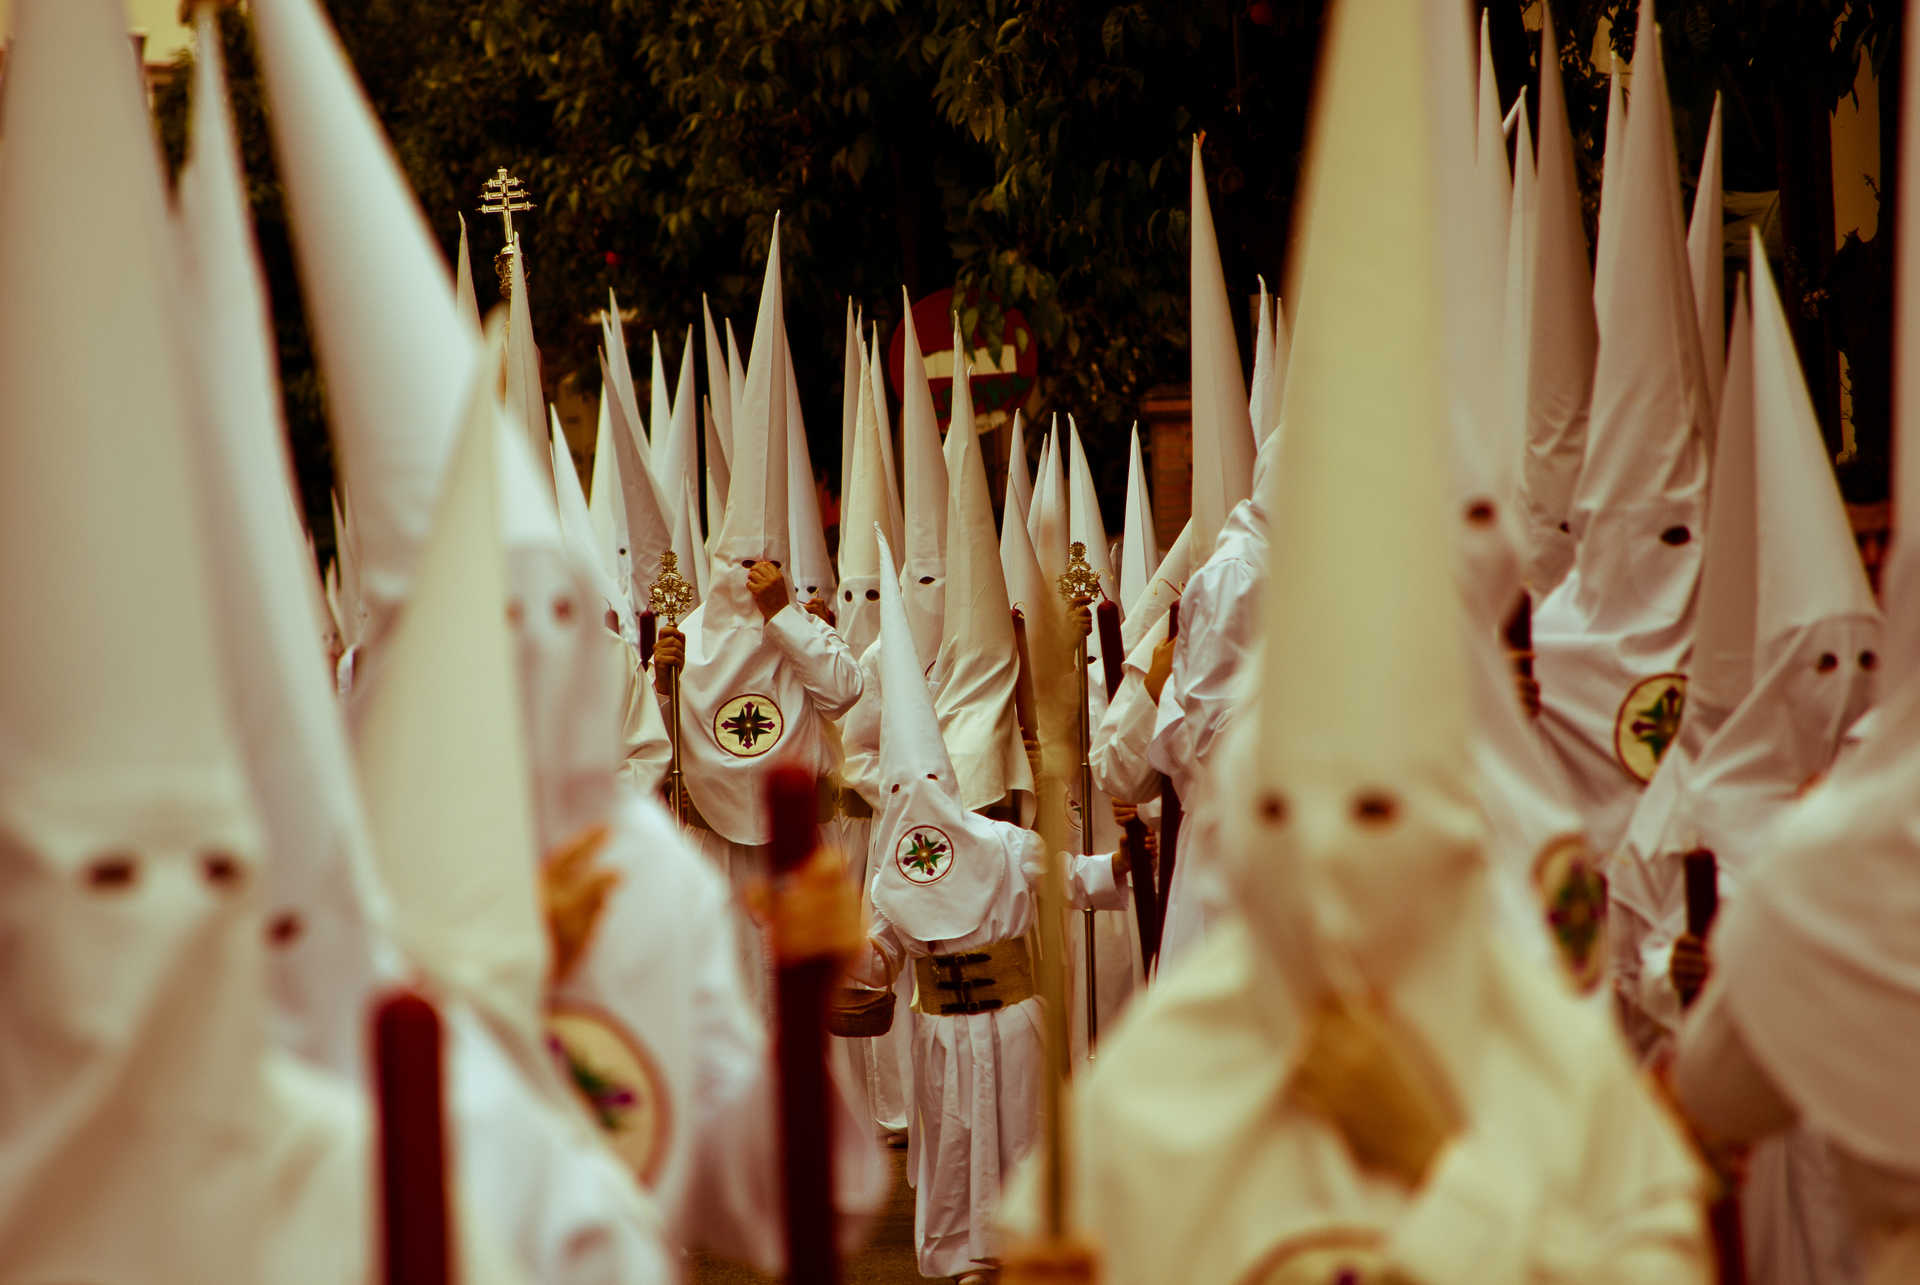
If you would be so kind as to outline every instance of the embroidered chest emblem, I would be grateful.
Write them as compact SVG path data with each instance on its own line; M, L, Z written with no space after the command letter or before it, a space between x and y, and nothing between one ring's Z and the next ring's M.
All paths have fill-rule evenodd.
M1614 740L1617 761L1628 774L1643 784L1651 779L1660 761L1677 736L1685 703L1686 677L1678 673L1665 673L1642 680L1628 692L1617 713Z
M952 868L954 857L953 843L943 831L931 826L917 826L904 835L896 846L895 861L900 872L910 881L917 884L930 884L941 878Z
M549 1009L546 1025L549 1049L566 1070L570 1080L615 1151L630 1168L643 1186L652 1186L660 1176L674 1131L671 1100L664 1076L641 1040L608 1014L588 1005L558 1002Z
M746 694L731 699L720 707L714 718L714 733L716 741L723 750L737 757L752 758L767 753L780 739L785 725L779 706L770 697L760 694Z

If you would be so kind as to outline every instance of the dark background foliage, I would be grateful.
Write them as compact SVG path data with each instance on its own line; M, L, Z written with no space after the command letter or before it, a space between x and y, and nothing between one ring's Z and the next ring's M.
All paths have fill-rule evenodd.
M1077 415L1114 521L1124 480L1124 436L1147 389L1186 382L1188 146L1200 133L1229 287L1251 293L1256 272L1279 289L1324 0L1123 4L1037 0L323 0L449 256L467 212L482 307L492 304L497 224L475 213L481 183L501 165L523 178L540 208L521 220L549 395L570 379L595 388L593 312L617 289L643 382L648 332L658 330L672 370L704 292L746 341L774 214L781 213L789 322L817 467L837 478L842 319L849 297L887 334L899 318L902 285L915 298L953 284L989 322L1000 305L1024 310L1042 348L1033 406ZM1763 190L1791 175L1782 206L1788 252L1784 280L1827 427L1838 442L1837 351L1848 351L1861 456L1847 482L1860 493L1885 492L1890 234L1834 252L1824 124L1864 55L1882 67L1884 154L1893 156L1899 5L1891 0L1673 0L1663 19L1683 168L1692 180L1715 88L1728 94L1727 186ZM291 429L311 522L325 553L331 463L244 15L228 9L221 23L276 317ZM1623 0L1566 0L1559 56L1594 201L1607 81L1587 58L1597 20L1615 19L1630 50L1634 7ZM1522 0L1487 0L1504 102L1533 82L1537 40L1521 25ZM186 76L162 82L156 104L170 158L184 153Z

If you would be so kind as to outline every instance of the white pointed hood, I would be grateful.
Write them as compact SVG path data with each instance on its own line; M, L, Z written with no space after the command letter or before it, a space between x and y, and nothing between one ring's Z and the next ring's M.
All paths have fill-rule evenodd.
M810 450L800 402L790 346L784 353L785 397L788 454L787 487L790 550L792 554L789 581L798 602L803 604L816 596L831 606L837 586L833 563L828 553Z
M1249 494L1256 443L1247 409L1248 401L1206 186L1198 136L1192 146L1190 238L1191 242L1190 343L1191 351L1192 459L1191 511L1200 547L1209 549L1232 508Z
M1112 565L1110 547L1100 511L1098 494L1074 419L1070 414L1068 421L1069 478L1071 502L1068 516L1069 542L1084 544L1086 559L1099 578L1102 594L1107 598L1122 603L1118 580Z
M1525 457L1527 410L1527 365L1532 332L1528 280L1531 265L1530 240L1533 224L1535 178L1531 129L1526 109L1527 90L1523 87L1514 107L1515 131L1515 160L1507 227L1502 359L1505 377L1504 439L1501 449L1507 458L1505 468L1510 480L1503 499L1515 519L1513 530L1516 544L1525 545L1525 523L1520 504L1522 485L1520 473Z
M1687 702L1674 752L1691 760L1753 687L1759 517L1756 491L1755 356L1746 289L1738 297L1725 375L1730 381L1720 401L1713 460L1711 501L1707 510L1697 627L1688 674Z
M937 652L941 636L941 615L944 592L946 544L947 480L940 433L921 347L913 321L911 303L903 288L902 452L904 469L903 510L905 524L901 587L909 621L915 632L916 651L930 658Z
M1920 598L1915 597L1913 525L1903 523L1886 582L1890 621L1881 732L1841 761L1831 776L1766 837L1766 852L1741 898L1727 909L1715 930L1715 970L1744 1040L1810 1127L1861 1159L1904 1172L1920 1147L1920 1110L1910 1089L1920 1071L1920 1049L1910 1036L1920 1018L1920 908L1920 822L1911 803L1920 791L1920 689L1910 645L1920 634ZM1896 309L1896 378L1895 511L1920 513L1920 420L1911 373L1920 366L1920 101L1910 91L1903 106ZM1904 52L1906 85L1920 85L1920 42L1908 41Z
M478 337L460 313L441 252L331 28L313 0L265 0L252 6L252 26L278 164L293 219L293 239L322 378L326 385L331 431L354 509L362 590L373 613L383 615L401 601L442 481L479 356Z
M1716 94L1687 236L1687 248L1704 364L1711 396L1717 402L1724 374L1726 347L1722 198L1723 96Z
M209 10L199 15L190 157L178 184L187 273L183 297L197 310L196 352L201 361L207 411L191 421L218 634L220 660L244 763L266 840L265 882L274 1031L282 1046L356 1081L365 1072L365 1009L380 975L374 964L385 918L340 708L303 584L311 581L311 551L301 538L293 472L284 437L266 290L256 255L218 41Z
M665 388L664 366L655 347L655 375L657 394L652 400L653 462L657 468L658 487L671 508L678 506L680 495L689 491L694 498L690 511L685 515L674 513L676 524L683 520L693 539L684 547L676 540L675 549L680 554L682 575L697 562L705 562L711 549L707 538L718 534L719 514L709 515L713 530L703 533L699 500L705 486L700 467L700 431L698 417L690 404L682 414L676 414Z
M790 565L787 496L787 407L785 361L786 341L783 313L779 229L776 221L770 244L742 400L736 404L734 459L728 507L713 542L713 574L717 581L724 567L726 583L739 582L744 595L743 560L771 559L786 568ZM757 610L743 602L756 630L759 624ZM720 622L709 612L709 628Z
M1692 643L1705 511L1711 418L1681 224L1677 169L1659 40L1645 40L1637 45L1634 109L1627 121L1624 165L1615 195L1621 254L1614 264L1613 312L1602 314L1590 426L1569 520L1577 546L1574 570L1535 611L1533 631L1545 708L1543 728L1565 761L1597 844L1609 848L1618 840L1638 791L1670 741L1685 692L1682 680ZM1651 9L1643 4L1642 29L1654 31Z
M528 289L521 238L516 233L509 257L510 271L506 365L506 399L510 414L516 417L532 457L544 475L550 468L546 404L541 375L541 360L532 325L532 305Z
M1067 563L1069 542L1065 450L1056 415L1040 471L1035 480L1035 498L1029 526L1035 554L1042 570L1050 580L1064 572Z
M648 608L648 591L660 571L660 555L669 550L691 553L691 535L675 530L681 505L671 505L655 477L637 432L630 430L619 407L618 375L611 370L611 350L602 356L603 383L617 391L608 401L610 420L607 438L611 479L619 488L608 502L618 508L625 555L615 564L624 566L621 588L625 590L635 618ZM682 574L692 583L698 583L701 560L681 561ZM682 549L680 539L685 537L688 548ZM596 459L596 486L599 471Z
M1718 855L1723 901L1732 902L1747 894L1768 828L1832 762L1844 733L1869 705L1878 666L1879 624L1781 306L1756 231L1751 282L1752 492L1748 537L1754 546L1750 612L1752 687L1692 761L1680 762L1672 807L1656 838L1639 816L1629 853L1638 860L1618 863L1614 897L1652 925L1641 940L1642 995L1636 997L1654 1018L1677 1030L1680 1016L1670 988L1658 984L1672 942L1686 924L1682 852L1703 844ZM1735 402L1742 362L1730 363L1723 403ZM1716 506L1726 483L1716 477Z
M1278 423L1280 394L1285 375L1276 369L1278 362L1272 305L1264 277L1256 277L1259 288L1254 362L1249 395L1251 424L1257 442L1263 441Z
M651 356L649 391L650 404L648 415L651 431L657 435L674 419L673 408L658 331L652 333L650 342ZM696 454L692 457L697 461L697 444L689 447ZM697 462L692 470L697 477Z
M221 685L215 611L189 453L190 424L202 413L192 353L184 350L158 154L118 6L32 0L16 6L4 88L6 144L0 151L0 268L7 283L0 309L0 593L11 622L0 652L0 930L7 947L0 999L10 1027L0 1057L0 1234L8 1275L19 1280L187 1282L264 1279L263 1243L275 1215L268 1148L287 1124L268 1115L265 974L260 916L261 843Z
M1621 203L1624 198L1628 123L1630 119L1624 96L1624 81L1628 71L1616 51L1610 50L1609 94L1603 146L1601 194L1595 241L1594 276L1594 302L1596 317L1604 324L1618 278L1617 265L1621 251L1623 230Z
M460 231L455 269L455 291L457 309L477 334L481 326L481 319L471 267L471 256L467 227L463 213L457 213Z
M603 380L597 415L595 441L587 500L591 524L600 556L618 584L625 586L630 580L631 563L613 434L614 428L610 389L606 381L607 364L604 349L599 356Z
M1347 3L1330 14L1302 200L1298 330L1288 380L1285 433L1267 483L1272 534L1255 705L1234 727L1223 769L1234 783L1223 818L1223 863L1266 959L1298 1001L1362 987L1413 997L1428 964L1482 947L1483 860L1468 749L1461 624L1447 531L1455 525L1450 494L1435 182L1424 123L1429 111L1420 25L1399 19L1368 22L1368 6ZM1449 993L1446 1004L1395 1004L1454 1075L1474 1040L1472 993Z
M843 503L838 553L839 593L836 628L856 656L863 656L879 632L879 565L872 530L882 525L885 512L883 462L880 451L879 429L866 348L859 349L855 388L857 396L856 423L849 487Z
M728 389L729 399L736 423L742 411L748 367L739 350L731 318L722 321L726 343Z
M985 808L1017 790L1031 792L1033 784L1018 729L1013 700L1018 666L1010 609L985 467L978 443L964 355L956 369L948 438L958 449L949 478L948 543L941 643L931 671L936 677L935 709L956 776L958 800L967 809Z
M861 366L860 323L852 298L847 299L843 355L841 439L841 451L838 495L843 503L850 490L854 456L854 443L860 394L857 382Z
M1023 525L1028 522L1032 504L1033 484L1028 464L1023 410L1016 408L1010 429L1008 458L1002 505L1003 518L1007 520L1017 519Z
M1051 428L1042 435L1040 451L1033 476L1024 518L1030 536L1037 544L1039 527L1043 517L1042 507L1049 499L1051 490L1049 480L1053 474L1053 454L1057 438L1057 413Z
M613 399L612 409L616 428L624 426L642 455L652 467L655 463L648 432L665 433L666 425L658 423L649 426L642 420L638 405L637 390L633 380L619 307L614 291L610 287L607 313L603 323L607 368L603 375L603 383L612 389Z
M874 852L879 854L872 886L872 904L889 921L922 940L954 939L976 929L1011 872L1006 861L969 860L987 844L1000 845L988 821L963 805L904 606L885 536L877 533L881 620L880 679L882 691L879 778L886 797L873 826Z
M707 298L703 293L701 303L709 404L723 461L731 461L733 431L733 407L729 369Z
M547 945L531 856L537 849L516 663L507 621L508 585L502 542L502 500L497 458L511 436L489 379L477 381L416 583L381 656L381 679L355 728L361 785L400 944L437 984L475 1004L524 1049L541 1048L538 1025L547 971Z
M567 554L594 595L592 620L599 621L610 607L620 619L620 634L627 635L631 612L626 590L619 586L600 549L600 544L567 440L555 410L549 410L549 463L555 478L555 504Z
M897 463L885 384L884 351L880 343L877 323L875 323L867 346L868 378L873 397L884 484L882 495L886 508L881 528L894 547L903 547L905 528L900 486L900 470Z
M1161 561L1147 480L1140 444L1138 423L1130 432L1129 468L1119 576L1120 602L1129 610L1140 597Z
M1573 562L1575 544L1568 521L1587 436L1597 338L1586 236L1558 56L1541 57L1536 204L1528 249L1528 336L1525 445L1520 480L1519 512L1526 531L1526 582L1537 603L1566 576ZM1558 41L1548 4L1543 3L1542 49L1557 52Z

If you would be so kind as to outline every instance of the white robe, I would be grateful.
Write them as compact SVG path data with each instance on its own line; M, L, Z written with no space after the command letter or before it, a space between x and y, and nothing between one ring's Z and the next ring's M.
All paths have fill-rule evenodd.
M443 1009L446 1051L448 1132L452 1143L448 1169L488 1235L509 1248L528 1280L544 1285L615 1285L672 1279L672 1255L659 1205L641 1192L610 1150L600 1144L583 1112L561 1110L531 1088L482 1018L463 1005Z
M558 1007L602 1013L637 1050L644 1083L627 1085L654 1123L650 1145L626 1157L661 1203L675 1244L714 1251L776 1272L782 1259L776 1108L769 1038L740 975L730 894L722 878L680 839L668 815L651 798L627 797L613 812L609 839L596 855L596 865L620 876L585 954L551 998ZM884 1194L886 1174L850 1087L836 1079L834 1104L836 1207L846 1214L869 1215Z
M683 623L687 662L680 680L682 758L688 793L716 836L737 847L758 847L767 841L769 829L764 792L767 771L774 765L800 766L822 778L838 767L826 723L851 709L861 692L860 670L843 640L817 618L790 604L763 622L744 591L744 570L739 585L722 577L711 587L707 600ZM725 627L709 628L717 612L725 613ZM750 711L742 702L757 701Z
M1160 964L1166 965L1199 940L1228 901L1217 867L1217 824L1212 810L1209 766L1236 709L1243 704L1245 673L1258 631L1258 589L1264 579L1269 525L1256 500L1247 500L1234 507L1211 556L1189 581L1180 601L1180 624L1169 678L1161 693L1148 758L1153 767L1172 779L1185 811L1164 918Z
M910 1011L915 1109L909 1169L916 1189L915 1236L920 1271L927 1276L953 1276L993 1253L989 1224L1002 1181L1037 1137L1043 1056L1042 1018L1038 996L1006 1008L981 1014L936 1016ZM1009 872L975 930L937 942L919 938L875 912L874 953L854 969L855 980L877 987L908 971L914 957L956 952L1024 936L1034 927L1033 882L1040 878L1042 849L1038 836L1005 823L994 823ZM1068 898L1075 906L1123 904L1124 888L1111 878L1111 861L1085 858L1073 864Z
M653 690L651 672L641 664L638 650L619 641L613 662L621 676L620 690L623 713L621 724L623 755L620 770L621 781L637 793L651 794L662 787L671 764L671 747L661 708Z
M1072 1220L1102 1248L1106 1285L1336 1279L1342 1266L1374 1271L1385 1261L1423 1285L1641 1285L1705 1283L1710 1272L1699 1202L1703 1181L1680 1136L1637 1079L1601 1013L1577 1008L1553 975L1488 946L1465 958L1480 980L1477 1076L1453 1087L1468 1121L1415 1193L1358 1167L1334 1129L1285 1098L1304 1017L1238 918L1223 920L1178 968L1167 969L1138 1002L1080 1084L1074 1111ZM1010 1190L1002 1218L1012 1234L1038 1229L1038 1176L1029 1164ZM1322 1258L1319 1275L1281 1276L1312 1256Z

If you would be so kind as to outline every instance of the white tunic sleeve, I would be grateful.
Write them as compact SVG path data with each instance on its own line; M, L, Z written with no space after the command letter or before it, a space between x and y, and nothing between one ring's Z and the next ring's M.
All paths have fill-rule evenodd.
M788 661L824 718L838 718L853 706L863 690L860 669L845 642L825 624L798 607L789 604L765 623L766 636Z
M1207 760L1240 695L1241 674L1255 635L1256 569L1242 558L1212 560L1194 577L1182 599L1182 614L1169 677L1160 699L1148 757L1152 766L1173 778L1185 798L1191 781Z
M1138 804L1158 795L1159 774L1148 759L1148 748L1153 736L1156 709L1140 676L1130 671L1124 677L1117 697L1109 704L1093 735L1088 758L1097 787L1114 798Z
M671 748L660 706L652 689L651 677L641 663L636 649L620 644L614 662L623 668L625 708L622 724L622 757L619 776L636 793L651 795L659 789L670 766Z

